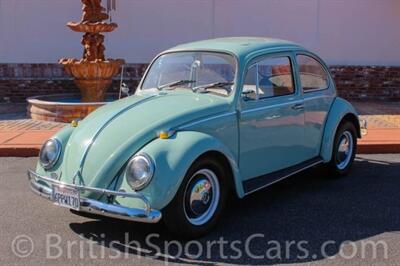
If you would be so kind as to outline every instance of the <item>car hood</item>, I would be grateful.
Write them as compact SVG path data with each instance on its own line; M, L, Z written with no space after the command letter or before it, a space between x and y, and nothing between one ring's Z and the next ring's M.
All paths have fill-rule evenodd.
M73 182L95 187L106 188L123 167L127 160L146 144L155 139L160 131L174 129L180 125L198 120L208 116L228 111L230 105L226 99L218 96L203 94L195 94L191 92L170 92L166 93L136 95L108 104L92 113L87 118L80 122L71 135L65 148L63 167L62 172L63 180L69 183ZM79 177L79 182L75 177Z

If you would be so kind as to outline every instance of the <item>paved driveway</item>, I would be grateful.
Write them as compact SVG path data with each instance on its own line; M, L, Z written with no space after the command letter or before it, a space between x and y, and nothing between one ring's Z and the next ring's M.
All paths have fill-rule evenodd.
M400 155L373 155L358 157L351 175L344 179L334 180L327 178L323 172L318 169L314 169L254 194L243 200L231 200L224 218L214 232L196 242L174 241L161 224L151 225L131 223L108 219L87 218L75 215L67 209L57 207L31 193L28 188L24 170L35 165L36 158L0 158L0 212L0 265L16 264L35 265L80 264L113 265L119 264L130 265L135 264L146 265L163 263L168 259L170 263L201 264L224 264L316 263L326 265L398 264L400 260ZM336 256L330 260L325 256Z

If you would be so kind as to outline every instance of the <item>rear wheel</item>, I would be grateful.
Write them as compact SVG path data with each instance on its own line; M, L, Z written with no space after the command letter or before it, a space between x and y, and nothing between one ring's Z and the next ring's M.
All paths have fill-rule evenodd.
M223 210L227 196L227 176L222 166L217 161L207 158L199 160L192 165L188 171L174 199L163 211L163 220L169 230L175 234L187 238L197 238L209 232L216 224Z
M334 176L344 176L348 174L350 170L354 160L356 154L357 142L357 138L356 129L353 123L346 121L341 124L336 133L334 143L332 154L332 158L328 165L329 169Z

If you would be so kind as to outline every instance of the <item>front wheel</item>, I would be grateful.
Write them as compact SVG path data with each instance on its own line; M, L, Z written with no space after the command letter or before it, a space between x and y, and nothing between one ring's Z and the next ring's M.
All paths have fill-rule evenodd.
M329 169L334 176L344 176L348 174L353 163L356 153L357 144L357 140L356 129L353 123L346 121L339 127L336 133L334 143L332 154L332 158L328 165Z
M169 230L175 234L187 238L197 238L209 232L216 224L224 207L227 194L227 179L226 174L223 168L217 161L206 158L198 161L193 164L188 171L177 193L171 203L167 206L163 212L163 220Z

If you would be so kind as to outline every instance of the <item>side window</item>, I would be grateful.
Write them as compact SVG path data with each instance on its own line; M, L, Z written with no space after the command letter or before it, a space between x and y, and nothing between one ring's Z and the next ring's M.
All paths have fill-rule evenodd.
M304 55L298 55L297 58L299 69L301 84L304 92L316 90L322 90L328 88L328 74L320 63L312 57Z
M252 100L275 97L284 95L293 94L295 90L294 87L291 62L289 57L273 57L269 58L266 58L258 62L249 68L247 72L243 87L243 98L246 100Z
M259 93L259 98L267 98L286 95L294 93L294 89L290 59L289 57L276 57L274 58L268 58L263 60L258 63L258 71Z

